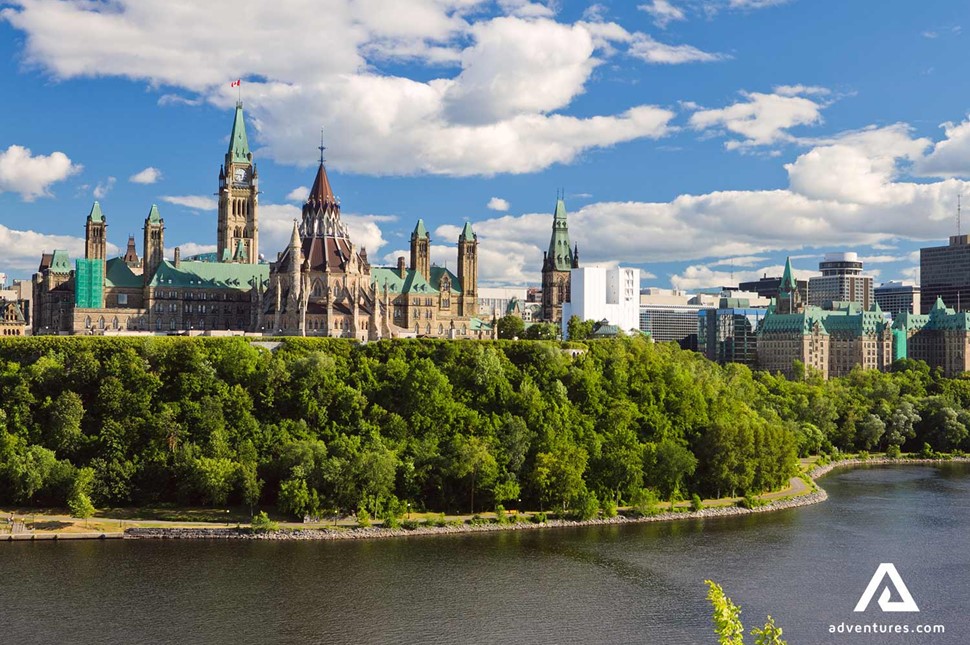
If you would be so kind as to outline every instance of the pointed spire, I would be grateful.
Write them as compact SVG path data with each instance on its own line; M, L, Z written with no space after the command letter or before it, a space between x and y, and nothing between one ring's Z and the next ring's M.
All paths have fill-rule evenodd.
M317 202L323 204L335 204L336 200L330 184L324 163L321 161L308 198L309 202Z
M467 241L476 239L477 237L473 230L470 222L466 221L463 228L458 241Z
M794 293L797 289L797 284L794 277L790 257L786 257L786 263L782 279L779 289L780 292L789 293Z
M424 224L423 219L419 219L413 232L413 236L417 236L418 238L425 237L430 237L426 229Z
M250 152L244 119L242 102L237 102L235 111L234 120L230 137L228 156L230 162L246 162L250 161Z
M161 223L161 219L158 208L156 204L152 204L147 220L150 224L157 224Z
M298 228L298 222L294 218L293 229L289 246L290 249L296 249L300 247L300 236Z
M93 205L90 212L88 216L88 220L94 222L104 222L104 217L101 208L98 201L94 201Z
M558 271L569 271L573 266L572 250L568 232L567 213L563 196L561 192L557 192L557 200L554 213L554 219L547 257L552 269Z

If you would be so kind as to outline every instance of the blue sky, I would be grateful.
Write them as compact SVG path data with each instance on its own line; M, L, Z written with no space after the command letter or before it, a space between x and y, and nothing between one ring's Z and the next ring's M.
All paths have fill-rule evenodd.
M321 125L326 131L328 168L356 243L367 247L372 262L394 261L419 216L433 233L433 261L454 266L456 237L466 219L480 235L482 281L491 284L537 284L557 189L565 188L573 238L584 263L620 263L643 268L645 285L705 288L779 271L787 254L801 271L812 271L825 251L858 250L878 280L917 278L918 248L954 233L956 200L970 174L970 86L964 81L970 6L945 0L862 2L826 0L651 0L547 3L524 0L306 0L164 1L0 0L0 273L27 278L44 250L63 247L79 254L85 216L96 196L108 218L110 242L122 249L130 233L141 239L141 224L152 203L158 203L166 223L166 246L205 251L215 244L217 174L227 143L236 93L228 84L241 76L250 137L260 171L262 254L271 259L281 249L315 167Z

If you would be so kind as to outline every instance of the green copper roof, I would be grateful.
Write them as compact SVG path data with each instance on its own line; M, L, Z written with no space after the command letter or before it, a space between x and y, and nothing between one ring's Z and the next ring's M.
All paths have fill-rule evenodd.
M552 262L556 271L569 271L573 266L573 252L570 242L568 231L567 214L564 200L560 198L557 201L554 213L553 229L547 256L548 261Z
M105 276L105 285L109 287L132 288L139 288L143 286L143 280L142 276L134 274L122 258L114 258L106 261Z
M372 267L371 272L372 282L376 284L379 291L383 291L386 282L389 293L404 293L418 295L426 294L433 295L440 293L438 287L441 283L443 277L447 276L450 283L450 293L457 295L461 293L461 288L458 278L445 267L431 266L430 271L431 275L429 280L425 280L421 273L410 269L406 270L403 279L396 267Z
M153 224L157 224L161 223L161 219L160 214L158 208L156 204L152 204L147 220L148 222Z
M243 114L242 103L237 101L233 125L230 137L228 155L230 162L246 162L250 161L249 156L250 152Z
M460 235L460 239L464 240L475 239L475 234L473 230L470 222L466 221Z
M104 217L101 208L98 201L95 201L89 214L88 219L93 222L104 222Z
M70 273L73 267L69 256L67 250L54 250L49 268L51 272L65 274Z
M413 234L420 238L421 237L430 237L426 229L424 224L423 219L419 219L413 232Z
M239 261L245 261L248 257L246 250L246 246L244 241L240 239L237 241L237 245L235 253L234 260Z
M165 260L158 268L149 285L158 288L168 287L233 289L249 291L256 282L265 282L269 275L269 264L241 264L237 263L182 261L177 269L171 262Z
M787 257L785 267L781 283L779 289L780 292L791 293L795 292L797 288L797 284L794 277L790 257Z

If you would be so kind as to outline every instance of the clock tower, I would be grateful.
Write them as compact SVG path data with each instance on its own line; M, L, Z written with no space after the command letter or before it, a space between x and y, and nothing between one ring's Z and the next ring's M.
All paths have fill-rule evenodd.
M257 263L259 259L258 250L258 174L249 148L241 102L237 102L228 150L219 174L217 252L218 261L225 262Z

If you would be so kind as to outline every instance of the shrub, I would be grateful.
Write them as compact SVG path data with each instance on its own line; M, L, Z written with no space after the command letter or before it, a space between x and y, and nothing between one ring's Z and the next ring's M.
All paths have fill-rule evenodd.
M640 516L650 516L658 514L660 510L658 497L654 491L647 488L643 488L635 493L632 500L633 511Z
M534 523L539 524L545 524L547 521L547 514L544 512L538 512L531 516L530 520Z
M262 511L252 517L251 526L252 531L256 533L260 533L279 530L279 526L277 522L271 520L265 511Z
M440 513L440 514L426 518L423 524L428 527L443 527L446 525L444 513Z
M509 523L509 517L503 505L500 504L495 507L496 522L499 524L505 524Z
M491 523L487 518L484 518L477 514L468 520L468 524L472 526L480 526L487 525Z
M929 443L924 443L921 449L918 454L918 457L924 459L933 459L937 458L937 454L933 450Z
M901 456L901 451L898 445L893 444L887 447L886 453L886 457L892 459L899 459Z
M409 531L417 529L419 527L419 523L417 520L407 519L401 522L401 527Z
M857 458L862 461L866 461L870 459L870 454L867 450L862 450L858 452Z
M616 500L611 497L608 497L603 501L602 506L602 513L604 518L611 518L616 517L618 513L617 504Z
M751 509L763 506L767 504L767 502L758 498L752 494L748 493L735 504L740 508Z
M695 493L691 497L691 510L696 512L703 510L704 506L701 499L699 495Z
M586 490L578 495L576 499L571 513L574 518L581 521L586 521L596 517L599 509L599 501L593 492Z
M384 527L391 529L396 529L401 527L401 520L396 515L392 514L385 514L381 519Z
M357 514L357 523L359 527L363 528L367 528L371 526L371 515L367 510L363 508L359 508Z

